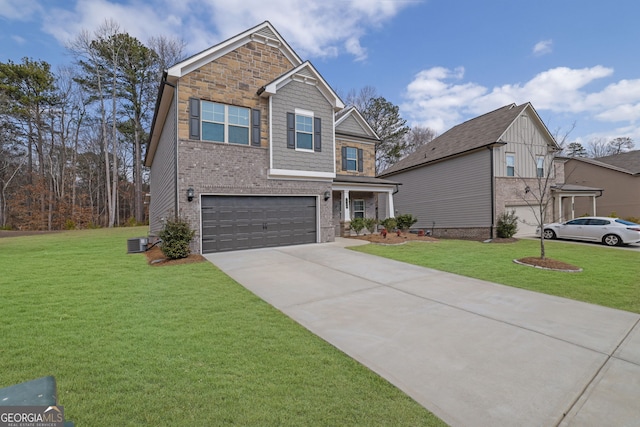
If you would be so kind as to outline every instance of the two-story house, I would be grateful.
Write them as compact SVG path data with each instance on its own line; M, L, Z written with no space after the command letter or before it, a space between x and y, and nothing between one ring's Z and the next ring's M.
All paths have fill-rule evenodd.
M531 104L526 103L521 105L511 104L455 126L383 172L380 176L403 182L395 199L396 212L413 214L419 219L414 227L429 230L436 236L460 238L486 239L495 237L496 220L503 212L514 211L519 218L519 234L533 234L538 223L541 202L546 215L545 222L567 217L572 214L564 201L587 196L592 202L599 193L593 189L564 184L563 163L555 160L555 154L560 148Z
M373 178L376 135L355 109L349 109L338 115L346 106L311 63L300 58L269 22L265 22L172 66L164 74L158 95L145 163L150 169L150 235L157 235L168 218L178 216L186 220L197 233L191 249L202 253L264 247L333 241L341 223L344 230L354 215L374 215L371 199L386 200L386 210L393 212L393 183ZM346 170L345 180L340 180L337 170ZM342 129L340 143L336 142L338 129Z

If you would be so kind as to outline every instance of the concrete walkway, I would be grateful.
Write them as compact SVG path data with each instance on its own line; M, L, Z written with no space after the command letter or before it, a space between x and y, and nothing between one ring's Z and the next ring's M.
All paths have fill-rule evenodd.
M406 264L348 250L343 246L360 243L339 238L335 243L296 246L205 255L207 259L248 289L310 330L391 382L450 425L456 426L638 426L640 420L640 315L527 291Z

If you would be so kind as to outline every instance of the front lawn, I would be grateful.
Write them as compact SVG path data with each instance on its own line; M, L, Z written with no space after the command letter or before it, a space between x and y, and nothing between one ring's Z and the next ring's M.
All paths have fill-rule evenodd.
M326 425L394 425L444 425L441 421L393 386L251 294L208 262L162 267L146 265L144 254L126 254L126 238L145 235L145 228L79 231L0 239L0 314L0 388L51 374L57 378L59 403L65 407L66 417L80 426L113 426Z
M546 253L548 257L581 267L583 271L579 273L571 273L543 270L515 264L512 260L530 256L539 256L539 240L520 240L515 243L484 243L472 241L452 240L441 240L435 243L416 242L398 246L364 245L352 249L409 263L507 285L588 302L619 309L640 313L640 252L623 250L596 245L579 245L553 241L545 242Z

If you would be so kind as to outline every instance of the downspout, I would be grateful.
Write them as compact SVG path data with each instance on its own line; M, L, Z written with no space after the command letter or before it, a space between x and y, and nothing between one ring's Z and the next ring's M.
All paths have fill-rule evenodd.
M178 121L177 86L174 84L169 82L164 78L161 85L168 85L174 89L174 105L175 119L176 123L174 125L174 180L175 184L174 191L174 214L177 219L179 210L178 212L179 207L178 202L179 193L178 188L178 127L177 123Z
M487 147L490 153L490 171L491 169L490 178L491 205L491 224L489 240L494 238L495 218L495 209L496 205L495 200L495 181L494 158L494 145L492 144Z

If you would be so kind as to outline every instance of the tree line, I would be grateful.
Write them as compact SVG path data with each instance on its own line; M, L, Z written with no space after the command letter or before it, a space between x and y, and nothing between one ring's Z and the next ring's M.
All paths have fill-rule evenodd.
M126 223L141 224L147 220L144 205L144 196L148 186L142 161L157 89L163 70L183 57L184 42L164 37L152 38L145 44L119 29L115 21L105 21L96 31L80 33L67 47L73 58L73 63L54 71L48 62L25 58L18 64L11 61L0 63L0 227L40 230L51 230L121 225Z
M107 20L93 32L82 31L67 46L73 62L55 70L45 61L23 58L19 64L9 60L0 64L0 228L9 229L51 230L143 224L148 221L144 197L148 192L148 171L142 166L159 84L164 70L183 59L185 45L182 40L164 37L153 37L145 44L121 30L114 20ZM381 139L376 149L376 171L380 172L434 138L436 133L430 129L418 126L410 128L399 114L399 108L377 94L375 88L367 85L358 92L352 90L346 97L347 104L356 106Z

